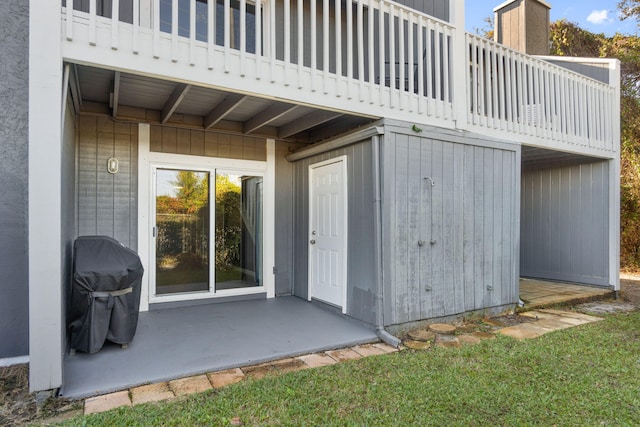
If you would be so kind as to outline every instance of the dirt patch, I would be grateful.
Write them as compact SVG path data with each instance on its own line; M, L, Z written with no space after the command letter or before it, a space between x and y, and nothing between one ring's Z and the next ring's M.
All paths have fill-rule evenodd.
M49 398L38 408L35 393L29 393L28 380L28 364L22 364L6 367L0 367L0 426L19 426L37 422L41 425L43 420L60 417L66 414L77 413L81 406L81 402L74 402L61 398Z

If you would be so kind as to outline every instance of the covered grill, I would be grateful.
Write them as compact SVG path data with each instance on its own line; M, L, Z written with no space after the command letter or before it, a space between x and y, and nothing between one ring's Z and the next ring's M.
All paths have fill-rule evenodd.
M106 340L125 346L132 341L137 327L143 266L138 255L132 250L124 246L116 240L105 236L84 236L77 239L74 245L74 263L69 316L70 349L94 354L102 348Z

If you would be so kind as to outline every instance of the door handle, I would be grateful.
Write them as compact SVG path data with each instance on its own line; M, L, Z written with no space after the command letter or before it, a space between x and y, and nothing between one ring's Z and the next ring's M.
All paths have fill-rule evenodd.
M316 243L316 241L317 240L314 239L310 240L310 244L312 244L312 245Z

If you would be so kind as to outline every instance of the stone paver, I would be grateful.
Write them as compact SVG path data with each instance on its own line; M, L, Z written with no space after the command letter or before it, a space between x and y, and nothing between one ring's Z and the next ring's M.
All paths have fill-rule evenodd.
M330 365L337 363L337 361L331 357L323 353L308 354L310 355L299 356L297 359L302 360L308 367L313 368L320 367Z
M472 336L480 339L481 340L491 340L496 338L495 334L494 334L487 332L481 331L477 331L470 334L472 335Z
M402 343L408 348L415 350L425 350L430 348L433 342L429 341L421 341L411 340L407 340Z
M460 343L460 344L467 345L471 344L471 345L480 343L482 340L479 338L470 334L465 334L467 335L461 335L457 337Z
M386 353L393 353L399 351L399 349L392 346L388 344L384 343L374 343L373 346L382 350Z
M328 355L334 359L338 362L343 362L345 361L358 359L362 357L360 354L350 349L338 349L340 350L335 350L324 352Z
M206 375L199 375L196 376L179 379L174 380L169 382L169 387L174 392L176 396L180 396L189 394L193 393L202 392L211 389L212 387L211 383Z
M454 334L456 330L455 326L449 324L445 324L436 323L428 325L429 329L429 330L437 334Z
M522 328L522 325L515 326L504 328L498 331L497 332L503 335L509 336L518 340L536 338L540 336L544 333L542 330L534 331L528 329Z
M169 388L169 384L166 382L151 384L133 388L131 390L131 398L133 405L150 402L156 402L166 400L174 397L174 393Z
M559 310L551 309L543 309L537 311L541 311L539 312L554 314L562 316L577 319L584 320L587 322L585 323L599 321L603 320L603 318L596 317L581 313L576 312Z
M271 374L276 374L277 372L276 368L270 363L264 363L258 365L243 367L242 370L246 376L246 377L254 379L260 379L265 377Z
M278 370L276 371L283 373L296 371L306 369L309 367L302 361L298 359L292 358L286 358L288 359L283 359L275 361L271 364Z
M209 373L207 375L210 381L214 388L219 388L236 383L242 381L245 377L245 375L240 368L235 368L227 370Z
M371 344L364 344L366 345L361 345L353 347L351 349L364 357L372 356L376 355L385 354L385 351Z
M116 408L124 406L133 406L129 394L129 390L122 391L85 399L84 412L85 415L107 411Z
M435 334L432 332L427 330L421 329L417 329L411 331L407 334L411 340L418 341L431 341L435 339Z
M435 345L440 347L451 348L460 347L460 342L458 338L458 337L451 335L438 335L435 341Z

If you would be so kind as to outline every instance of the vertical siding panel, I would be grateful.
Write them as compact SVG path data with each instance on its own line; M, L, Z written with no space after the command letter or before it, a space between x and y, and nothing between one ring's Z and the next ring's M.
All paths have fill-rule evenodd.
M395 302L397 297L396 292L395 278L397 251L395 245L395 231L397 228L395 210L396 201L395 188L396 163L395 158L395 133L386 133L382 139L381 144L381 153L380 158L382 165L381 171L382 187L383 191L382 200L382 250L384 287L383 294L383 314L386 325L397 323L397 316L395 306Z
M419 318L421 314L421 300L420 296L423 291L423 286L420 274L420 261L424 251L424 247L420 247L417 242L421 237L419 233L421 219L419 214L422 185L421 167L420 162L421 138L412 136L407 138L407 181L406 185L407 191L407 206L406 239L405 243L407 247L407 302L409 319Z
M497 306L501 304L503 287L502 266L507 261L503 257L503 253L502 248L505 243L502 232L503 228L506 223L507 219L503 217L503 211L502 207L505 202L506 190L506 184L504 178L504 166L502 156L502 150L490 150L492 157L493 183L492 186L494 193L491 218L493 218L492 231L493 262L492 271L492 284L493 290L487 293L491 302L491 306Z
M162 153L177 153L177 129L169 127L162 127Z
M486 188L484 184L484 171L485 167L483 159L483 149L475 146L473 151L474 161L474 205L475 209L474 224L474 239L473 243L475 255L474 259L475 263L474 268L474 291L475 309L479 309L483 307L485 280L484 266L487 255L484 247L485 223L485 212L484 208L485 204L485 194Z
M433 188L430 181L424 178L429 177L433 177L433 170L432 166L433 158L433 144L431 140L426 139L422 139L420 156L422 185L421 192L421 208L420 237L425 243L420 252L420 270L421 282L420 305L421 318L428 318L433 317L433 289L434 285L433 268L432 246L429 242L434 238L432 234L433 210Z
M476 309L475 296L475 285L476 281L475 264L476 251L474 249L475 223L475 219L477 211L475 201L475 166L474 147L469 145L463 146L464 156L464 167L461 173L463 180L463 246L464 278L464 310L468 311Z
M106 160L114 155L114 136L112 125L109 133L104 132L98 133L97 166L97 223L96 234L102 235L113 236L114 228L114 202L113 198L114 190L114 179L113 175L109 174L106 169Z
M212 157L218 157L218 133L204 132L204 155Z
M408 170L409 158L408 136L398 134L395 138L396 164L395 185L396 235L394 240L394 244L396 255L395 283L396 295L395 301L396 307L396 321L400 323L409 321L409 301L407 300L409 292L408 279L408 270L409 266L408 259L409 255L408 250L408 244L410 237L407 227L408 221L408 190L409 172Z
M560 178L561 182L558 202L560 211L559 220L561 225L558 230L559 262L562 262L559 266L559 271L570 266L571 256L571 229L570 224L576 218L572 216L571 207L571 168L562 168L560 171Z
M506 302L516 302L518 298L515 298L516 280L513 274L515 263L515 258L518 254L515 251L515 233L520 233L515 228L515 223L514 210L516 201L514 188L518 178L514 176L516 156L514 152L502 152L502 168L503 173L502 194L502 237L503 241L502 248L501 279L501 295L500 302L504 304Z
M96 117L81 117L79 119L78 180L78 196L77 200L78 206L78 228L77 232L79 236L86 235L93 235L96 231L96 207L97 199L96 195L97 177L97 128Z
M150 151L155 152L162 152L162 127L158 126L150 126Z
M205 132L197 130L191 130L191 143L190 150L189 154L197 156L205 156L204 145L204 136Z
M445 253L444 252L445 239L449 239L444 234L443 224L444 220L444 201L445 195L444 188L443 141L432 140L432 161L431 165L432 173L432 177L436 184L432 189L432 238L437 243L431 244L427 242L432 254L432 265L433 288L432 292L433 304L433 316L442 316L446 313L445 308L445 301L448 292L444 274Z
M482 243L484 255L482 274L483 279L481 292L483 296L482 300L483 307L487 307L491 305L491 293L494 292L487 289L494 286L493 267L495 261L494 257L493 242L494 232L493 228L494 206L493 171L494 171L493 156L492 150L483 149L484 166L483 177L484 197L482 209L484 215L483 222L483 234Z
M578 218L582 230L593 230L594 225L593 200L591 190L594 181L593 176L593 170L590 164L580 166L580 173L583 180L580 188L581 200L581 214ZM588 249L581 258L580 271L592 276L593 270L592 260L590 255L591 249ZM590 248L590 233L583 232L581 235L581 248Z
M454 309L456 313L465 312L465 294L464 279L465 275L464 254L464 179L465 175L464 164L465 157L464 146L459 144L452 144L453 148L453 166L451 169L451 176L453 183L452 194L454 198L451 217L452 225L452 235L453 239L451 263L452 263L454 302Z
M460 226L456 222L455 201L461 197L461 194L455 191L455 178L454 147L456 144L446 142L442 144L442 189L443 193L442 214L442 234L437 244L441 244L443 259L442 266L443 264L442 290L444 294L443 309L446 314L457 312L456 307L456 302L459 298L456 288L456 280L457 266L455 265L454 250L456 243L456 230Z
M130 204L131 179L130 148L130 130L128 125L122 131L127 133L116 133L114 136L114 156L119 159L119 172L113 176L114 184L114 191L113 195L114 201L114 223L113 238L130 247L130 241L129 218L131 209Z

